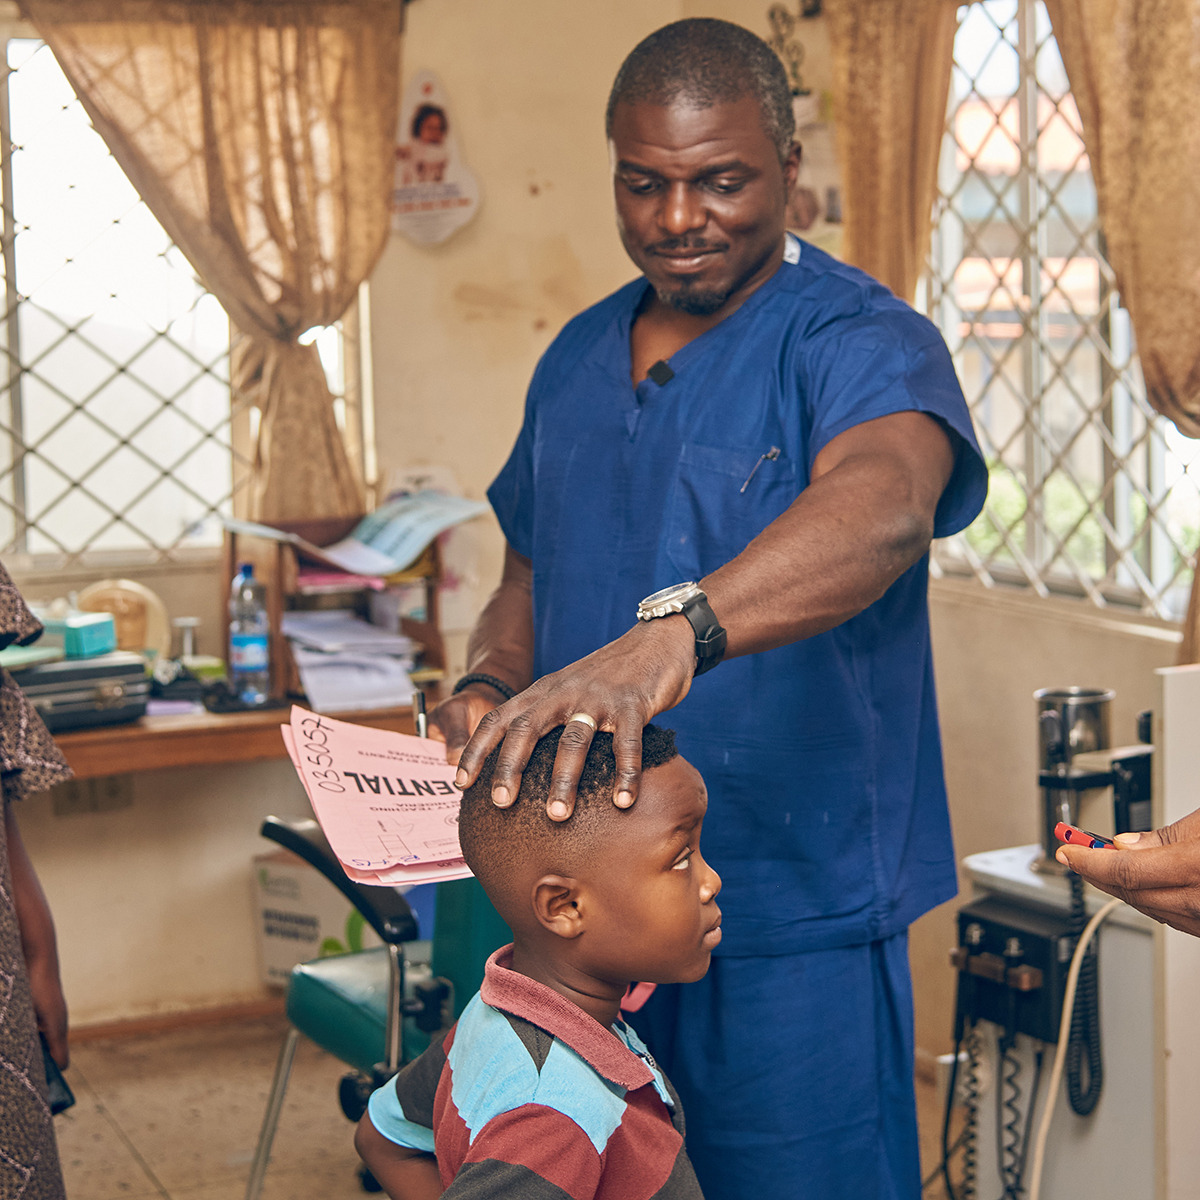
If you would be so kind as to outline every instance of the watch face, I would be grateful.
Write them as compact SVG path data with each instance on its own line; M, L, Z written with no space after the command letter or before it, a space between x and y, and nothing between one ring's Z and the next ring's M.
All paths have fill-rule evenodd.
M684 610L685 605L695 597L704 595L695 582L684 582L659 591L641 601L638 607L637 614L639 620L646 621L678 613Z
M678 599L683 599L696 589L696 584L692 582L685 582L670 586L651 595L642 600L639 607L646 609L657 606L663 603Z

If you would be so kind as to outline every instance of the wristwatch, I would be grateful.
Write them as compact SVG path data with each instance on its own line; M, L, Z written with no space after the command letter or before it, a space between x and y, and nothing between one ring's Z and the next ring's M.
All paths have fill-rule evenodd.
M693 581L677 584L650 595L639 603L637 617L641 622L680 613L687 618L694 630L696 664L694 676L702 674L720 662L726 649L727 635L711 609L705 592Z

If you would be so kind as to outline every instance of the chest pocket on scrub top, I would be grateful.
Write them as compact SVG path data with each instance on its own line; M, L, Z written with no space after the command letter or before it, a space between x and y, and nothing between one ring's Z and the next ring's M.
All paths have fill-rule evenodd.
M788 508L802 489L795 463L772 442L758 445L716 447L686 442L680 450L667 521L667 556L679 578L699 579L741 552L750 541Z

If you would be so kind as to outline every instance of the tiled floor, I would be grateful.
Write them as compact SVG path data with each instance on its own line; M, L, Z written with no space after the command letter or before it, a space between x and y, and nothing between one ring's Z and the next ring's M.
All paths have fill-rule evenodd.
M268 1017L76 1043L67 1075L78 1103L55 1119L69 1200L242 1200L285 1025L283 1017ZM301 1039L262 1195L267 1200L356 1200L363 1196L356 1175L358 1160L352 1144L353 1128L337 1106L337 1084L346 1067Z
M68 1077L77 1097L77 1105L55 1119L69 1200L242 1200L284 1026L283 1017L260 1017L154 1033L76 1042ZM337 1107L336 1088L345 1067L302 1039L262 1196L266 1200L358 1200L364 1195L358 1184L351 1126ZM941 1126L932 1084L918 1081L918 1104L922 1130L922 1158L927 1175L936 1163ZM943 1200L941 1182L924 1193L929 1200Z

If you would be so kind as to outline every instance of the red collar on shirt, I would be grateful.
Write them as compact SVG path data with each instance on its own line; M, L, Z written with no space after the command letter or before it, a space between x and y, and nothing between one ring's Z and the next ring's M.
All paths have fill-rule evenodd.
M511 969L513 945L509 944L493 953L487 961L480 996L489 1006L529 1021L564 1043L577 1053L604 1078L630 1091L654 1082L654 1074L644 1060L628 1048L612 1030L606 1028L575 1004L549 987Z

